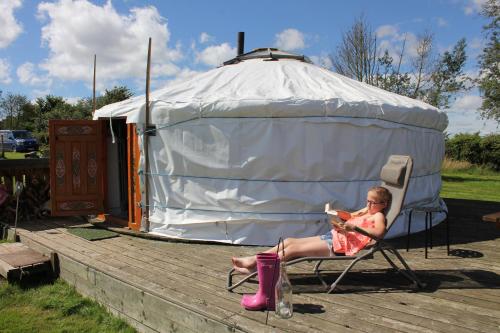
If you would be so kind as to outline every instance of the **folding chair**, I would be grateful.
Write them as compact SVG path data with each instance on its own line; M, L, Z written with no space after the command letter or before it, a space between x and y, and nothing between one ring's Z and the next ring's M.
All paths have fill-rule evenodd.
M350 260L351 262L330 286L328 293L333 292L337 285L356 263L362 260L372 259L375 252L380 252L382 255L395 270L400 273L418 288L422 288L422 284L413 271L395 248L390 244L381 239L376 237L357 227L356 226L355 231L372 238L374 243L373 245L362 250L355 255L349 256L313 257L303 257L288 261L287 266L306 261L311 262L318 261L314 268L314 273L327 289L328 285L321 276L320 266L324 261L337 260ZM382 182L381 186L386 188L392 193L392 201L386 215L386 233L391 227L400 213L402 208L412 169L412 160L409 156L391 155L381 171L380 175ZM231 291L245 282L257 275L257 272L251 273L235 284L231 283L235 271L233 267L228 273L227 286L227 290ZM393 254L403 267L401 269L388 255L388 253Z

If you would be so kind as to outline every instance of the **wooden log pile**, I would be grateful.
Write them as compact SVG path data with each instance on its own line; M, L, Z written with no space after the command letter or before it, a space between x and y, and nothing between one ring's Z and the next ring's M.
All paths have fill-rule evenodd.
M49 164L49 160L45 158L41 159L0 160L0 221L9 224L13 224L15 219L16 205L17 198L15 194L16 182L20 182L24 185L19 197L19 212L18 221L40 218L48 214L47 205L50 198Z

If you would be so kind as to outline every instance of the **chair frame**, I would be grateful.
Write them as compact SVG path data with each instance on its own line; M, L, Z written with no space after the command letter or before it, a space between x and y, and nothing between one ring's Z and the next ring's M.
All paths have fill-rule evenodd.
M424 288L422 283L394 246L385 241L370 234L362 229L355 227L354 230L373 239L376 243L369 248L364 249L352 256L335 256L327 257L323 256L315 257L311 256L307 257L302 257L288 261L285 266L292 265L306 261L311 262L318 261L314 267L313 273L317 276L327 291L327 293L332 293L340 282L353 267L357 263L362 260L372 259L376 252L380 252L385 259L396 271L413 283L415 287L419 289ZM320 266L325 261L330 261L333 260L352 260L333 283L329 286L321 276ZM231 292L236 288L257 275L257 271L246 276L241 280L234 284L232 283L235 271L234 267L228 273L226 289ZM411 174L412 162L410 156L395 156L398 158L406 158L409 163L405 166L409 168L406 175L405 187L401 201L402 204L406 192L408 180ZM388 221L387 232L401 212L401 207L392 221ZM403 267L399 267L388 255L390 252L400 263Z

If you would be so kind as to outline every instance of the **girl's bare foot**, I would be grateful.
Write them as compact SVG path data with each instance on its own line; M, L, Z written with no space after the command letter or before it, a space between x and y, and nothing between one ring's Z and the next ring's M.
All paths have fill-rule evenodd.
M239 257L241 258L234 257L232 258L233 268L238 272L242 274L249 274L255 271L256 265L256 258L255 256L251 256L249 257Z

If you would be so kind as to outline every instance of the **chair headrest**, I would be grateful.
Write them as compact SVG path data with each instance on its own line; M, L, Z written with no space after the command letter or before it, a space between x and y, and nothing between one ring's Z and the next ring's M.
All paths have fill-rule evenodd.
M390 185L398 186L402 186L404 182L408 161L408 157L404 156L398 156L392 155L387 162L383 167L380 174L381 180Z

